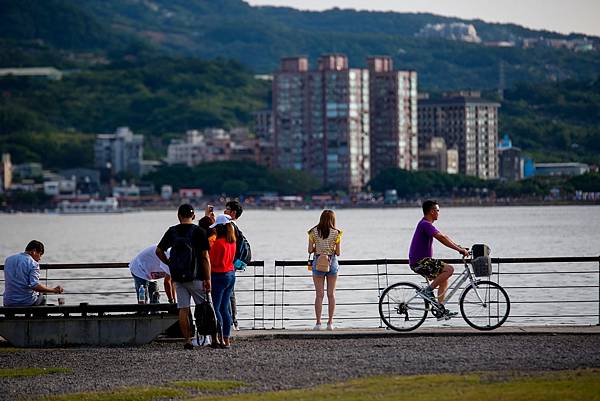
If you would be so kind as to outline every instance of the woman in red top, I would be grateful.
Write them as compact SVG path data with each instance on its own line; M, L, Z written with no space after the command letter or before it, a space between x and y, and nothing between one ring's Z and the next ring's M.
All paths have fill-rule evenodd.
M216 234L216 238L210 249L209 253L211 265L211 288L213 302L217 320L220 326L219 331L220 339L215 340L214 345L218 344L223 348L230 348L230 336L232 324L232 319L229 307L229 300L235 284L235 272L233 264L236 250L236 238L234 228L228 215L218 215L214 224L209 227L215 228Z

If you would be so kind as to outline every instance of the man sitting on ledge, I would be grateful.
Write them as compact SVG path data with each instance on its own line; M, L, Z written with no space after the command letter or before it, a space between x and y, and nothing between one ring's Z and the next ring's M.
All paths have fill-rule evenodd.
M33 240L26 246L25 252L10 256L5 261L4 267L5 285L5 292L3 298L4 306L32 306L45 305L46 301L45 293L51 293L60 294L64 291L62 287L58 286L51 288L44 285L39 282L40 275L39 262L44 252L44 245L39 241Z

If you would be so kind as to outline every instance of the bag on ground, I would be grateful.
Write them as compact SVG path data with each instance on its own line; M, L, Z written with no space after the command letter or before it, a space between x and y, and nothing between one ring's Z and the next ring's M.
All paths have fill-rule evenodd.
M196 322L196 330L198 335L214 335L217 331L217 321L214 309L212 303L208 299L195 307L194 315Z
M192 237L196 226L190 225L190 229L183 235L177 234L170 252L169 263L169 267L171 278L176 282L189 282L195 279L197 268L196 257L192 241Z

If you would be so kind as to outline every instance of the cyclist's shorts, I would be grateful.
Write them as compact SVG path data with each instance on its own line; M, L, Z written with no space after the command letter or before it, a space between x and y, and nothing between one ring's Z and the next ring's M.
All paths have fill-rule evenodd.
M442 271L446 265L443 261L436 259L427 257L427 258L422 259L414 266L409 266L413 271L418 274L432 280L436 278Z

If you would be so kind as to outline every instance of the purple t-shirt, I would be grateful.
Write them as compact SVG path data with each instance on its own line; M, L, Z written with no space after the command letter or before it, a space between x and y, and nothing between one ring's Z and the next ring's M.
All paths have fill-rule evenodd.
M416 265L421 259L428 257L432 257L433 253L432 244L434 235L439 232L431 222L430 222L424 218L417 224L411 243L409 253L409 264L412 266Z

